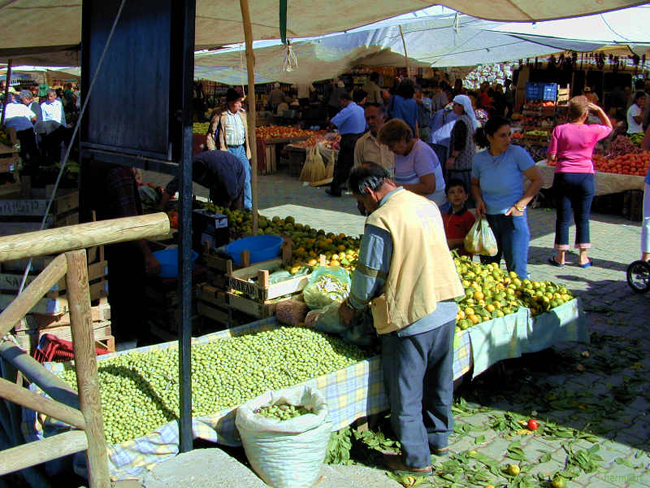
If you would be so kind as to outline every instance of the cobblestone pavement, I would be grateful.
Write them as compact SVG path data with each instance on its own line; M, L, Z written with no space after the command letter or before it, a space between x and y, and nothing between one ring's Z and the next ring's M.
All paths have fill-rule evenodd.
M627 285L625 274L628 264L639 257L640 227L620 217L593 214L591 225L593 248L590 253L595 265L584 270L576 266L577 254L569 255L567 267L558 268L545 263L552 254L555 216L553 210L533 209L528 213L532 237L529 260L532 279L551 280L567 285L581 300L591 332L591 344L561 344L542 352L499 363L470 383L462 385L457 392L455 435L451 439L451 456L432 459L436 474L417 486L551 486L551 480L560 472L568 486L595 487L633 487L650 486L650 425L647 416L650 405L649 373L650 367L650 339L647 333L648 295L635 295ZM321 189L305 187L294 178L280 174L259 177L260 209L285 205L299 205L304 207L295 220L307 223L314 209L337 211L337 218L329 223L340 232L355 231L360 225L352 197L331 198ZM532 417L537 418L541 427L532 434L517 423ZM503 471L508 464L516 464L522 472L515 476ZM155 180L147 174L144 181L164 182L165 178Z

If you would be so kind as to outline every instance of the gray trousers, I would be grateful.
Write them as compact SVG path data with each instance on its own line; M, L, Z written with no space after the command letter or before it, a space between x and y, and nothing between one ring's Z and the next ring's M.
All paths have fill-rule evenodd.
M404 463L410 467L417 468L428 467L431 463L429 446L435 448L443 448L447 446L448 438L453 431L453 417L451 411L453 399L453 342L455 321L452 320L437 328L417 335L400 337L393 333L381 335L383 376L391 411L391 425L402 446Z

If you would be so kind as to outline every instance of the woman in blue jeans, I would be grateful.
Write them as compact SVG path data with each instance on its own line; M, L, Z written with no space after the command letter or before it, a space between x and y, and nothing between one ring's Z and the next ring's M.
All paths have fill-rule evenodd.
M542 185L542 175L527 151L521 147L510 144L510 121L499 116L490 118L483 128L476 130L475 139L478 146L486 149L474 155L472 170L472 191L475 197L477 214L481 217L486 217L497 240L498 252L494 257L480 258L484 262L499 262L504 257L508 271L513 271L522 278L528 278L527 264L530 235L527 220L526 207L538 192ZM531 184L524 192L524 177L530 178Z

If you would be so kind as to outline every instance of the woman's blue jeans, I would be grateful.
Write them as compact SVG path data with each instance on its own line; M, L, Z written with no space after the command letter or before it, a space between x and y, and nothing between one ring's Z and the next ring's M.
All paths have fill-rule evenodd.
M559 250L569 250L569 228L571 221L571 213L573 212L576 228L575 248L586 249L591 247L590 238L589 222L591 205L596 191L595 178L594 174L588 173L555 173L553 187L555 193L557 214L556 221L555 248Z
M530 237L530 233L527 221L527 215L525 211L522 216L507 216L502 214L494 215L485 215L496 238L498 246L498 252L496 256L491 257L485 256L481 256L481 262L485 264L494 262L499 264L502 257L505 259L506 266L508 271L513 271L522 279L529 277L527 269L527 265Z

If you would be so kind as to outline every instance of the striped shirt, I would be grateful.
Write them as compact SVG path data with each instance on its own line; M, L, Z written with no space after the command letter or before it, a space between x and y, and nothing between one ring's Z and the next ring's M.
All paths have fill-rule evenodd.
M393 242L389 232L372 225L366 225L360 248L357 267L352 275L352 283L348 301L354 309L361 309L368 305L370 301L383 293L390 267L393 251ZM457 305L453 300L448 302L440 302L434 312L418 320L407 327L396 332L398 336L411 336L437 328L450 321L455 319L457 311ZM397 191L404 190L401 188L397 188L383 197L379 204L381 206Z
M245 144L245 128L242 119L238 113L234 114L228 110L226 112L226 126L225 130L226 140L226 144L230 146L237 146Z

